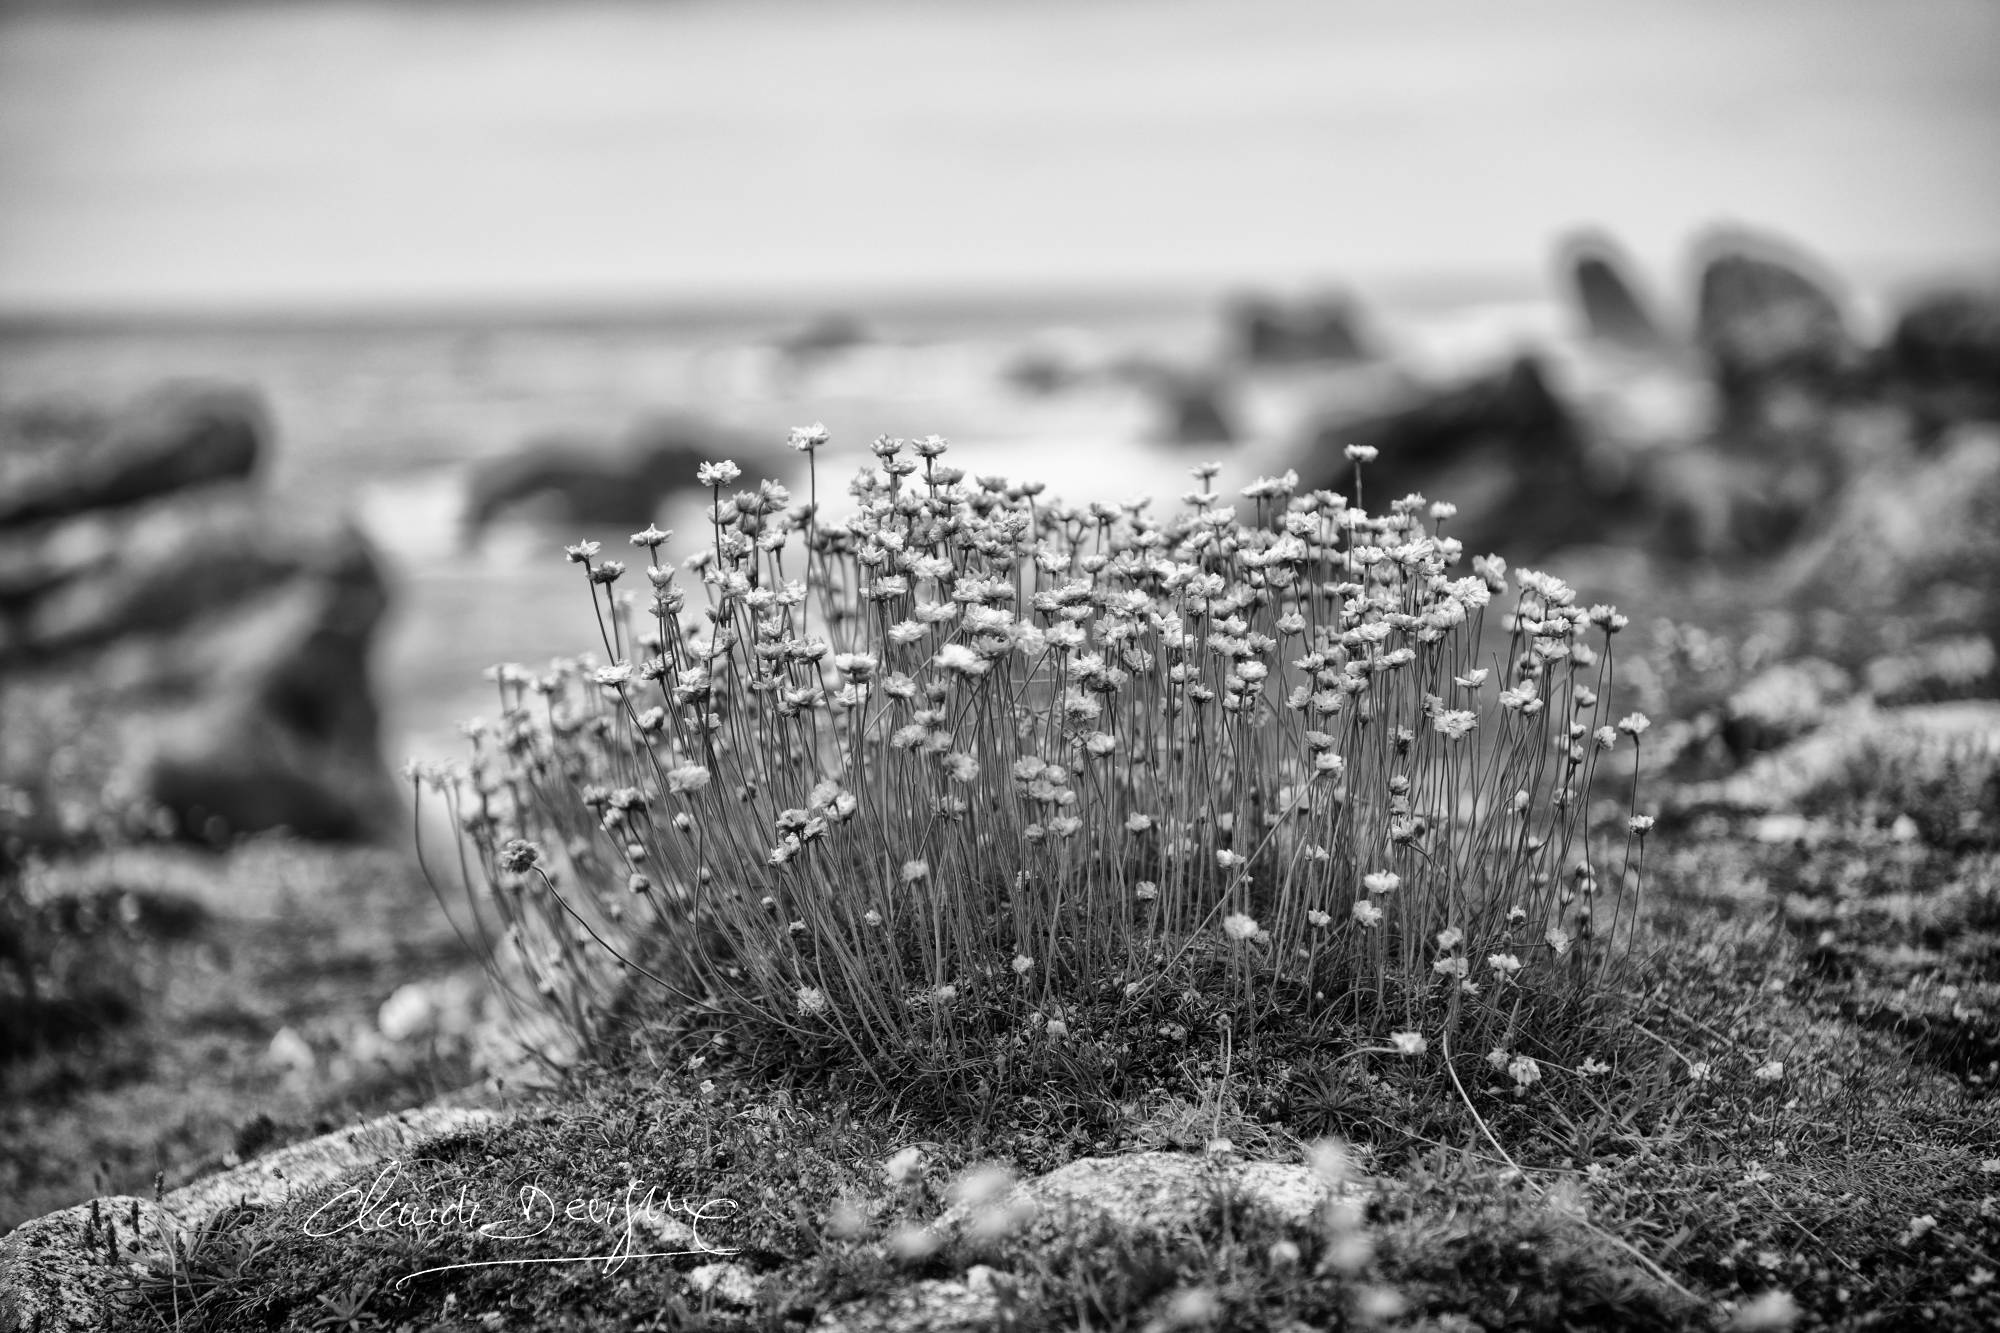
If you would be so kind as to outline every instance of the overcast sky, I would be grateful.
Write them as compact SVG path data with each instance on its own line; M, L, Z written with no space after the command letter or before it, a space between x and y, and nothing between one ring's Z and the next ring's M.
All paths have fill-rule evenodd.
M1586 0L1582 3L1056 0L841 3L741 0L729 3L327 4L16 8L0 14L0 307L243 306L620 299L698 295L1360 278L1434 270L1541 271L1553 236L1580 221L1606 224L1655 265L1677 261L1691 232L1718 218L1774 227L1840 263L2000 264L2000 6L1983 0Z

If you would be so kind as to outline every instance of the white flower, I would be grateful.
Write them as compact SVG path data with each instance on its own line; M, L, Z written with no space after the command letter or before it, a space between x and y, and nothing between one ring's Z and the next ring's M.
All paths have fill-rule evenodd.
M797 991L796 1002L798 1011L801 1015L814 1016L824 1013L828 1008L828 1002L822 990L816 987L802 986Z
M1154 822L1148 814L1136 813L1129 816L1125 822L1125 827L1128 832L1141 833L1150 829Z
M789 444L792 449L811 454L830 440L830 433L823 423L815 422L809 426L799 426L791 428L789 435Z
M628 663L621 662L599 668L595 674L595 682L602 686L619 686L629 682L633 675L633 667Z
M1586 1077L1596 1077L1610 1072L1611 1067L1606 1063L1588 1056L1579 1067L1579 1073Z
M1025 954L1017 954L1011 962L1011 968L1018 976L1025 976L1034 965L1034 961Z
M1483 686L1489 676L1490 672L1488 668L1478 668L1462 676L1454 677L1455 684L1469 690L1476 690Z
M703 486L717 487L732 483L742 476L741 470L733 461L725 460L718 463L702 463L697 470L697 482Z
M1247 940L1255 938L1259 933L1261 928L1255 919L1246 914L1235 913L1229 915L1224 919L1223 926L1225 933L1233 940Z
M991 665L970 648L962 644L952 643L944 646L934 658L934 662L940 669L964 676L976 676L985 674Z
M1539 1064L1530 1057L1524 1055L1515 1057L1507 1066L1507 1071L1518 1087L1524 1089L1542 1079Z
M1401 877L1392 872L1384 870L1373 872L1363 877L1363 883L1369 892L1375 894L1386 894L1394 892L1401 886Z
M1384 918L1382 911L1371 902L1364 899L1356 902L1352 910L1353 919L1364 927L1372 927L1380 925Z
M919 1148L912 1146L899 1150L884 1162L884 1176L891 1186L905 1186L921 1178L923 1166L923 1155Z
M1496 1047L1486 1055L1485 1059L1489 1066L1497 1071L1504 1069L1512 1058L1511 1052L1503 1048Z
M1467 710L1447 710L1438 714L1433 720L1434 729L1453 741L1461 740L1477 726L1477 715Z
M1772 1060L1758 1067L1754 1072L1754 1077L1761 1081L1768 1082L1774 1082L1783 1078L1785 1070L1784 1062Z
M1462 979L1466 977L1470 966L1468 958L1458 955L1436 959L1433 965L1433 971L1440 975Z
M1390 1041L1398 1053L1407 1057L1412 1057L1424 1054L1427 1049L1427 1039L1414 1030L1390 1033Z
M1307 918L1310 925L1317 929L1324 929L1330 924L1332 919L1329 913L1316 909L1308 909Z
M1650 722L1644 713L1634 712L1621 719L1617 724L1618 729L1636 738L1649 728Z
M1696 1083L1703 1083L1709 1081L1712 1076L1712 1068L1709 1062L1703 1061L1691 1062L1688 1071L1689 1081Z
M1135 896L1142 901L1152 901L1158 898L1159 894L1158 885L1152 881L1140 881L1135 887Z
M926 860L922 859L913 859L905 862L901 868L901 877L904 883L913 883L929 877L930 869Z
M1572 939L1567 932L1556 926L1551 926L1545 933L1545 940L1557 957L1561 957L1566 954L1572 943Z
M1628 827L1631 832L1642 837L1652 829L1655 823L1654 817L1647 815L1632 816L1628 821Z
M1376 460L1379 455L1379 450L1374 446L1350 444L1344 448L1345 455L1350 461L1361 462L1371 462Z
M1436 935L1436 945L1440 950L1447 951L1457 947L1463 940L1463 933L1457 927L1448 927Z
M1492 954L1486 960L1489 968L1502 978L1507 978L1520 971L1522 965L1517 956L1510 954Z
M699 765L685 765L668 771L669 791L677 793L698 791L709 785L711 775L707 769Z
M863 915L863 920L869 927L879 927L884 920L878 911L871 909Z

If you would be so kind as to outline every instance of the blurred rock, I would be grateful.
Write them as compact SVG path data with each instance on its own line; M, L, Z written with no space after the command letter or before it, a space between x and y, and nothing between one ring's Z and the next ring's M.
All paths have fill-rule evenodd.
M1309 297L1289 306L1262 294L1246 294L1232 299L1225 308L1225 320L1234 350L1251 365L1264 366L1309 363L1342 363L1368 359L1374 355L1357 302L1345 293L1327 293Z
M784 358L795 364L809 363L876 340L876 334L865 321L851 313L831 311L817 316L804 325L776 339L773 344Z
M1981 634L1945 636L1917 644L1907 651L1882 655L1867 661L1864 672L1867 689L1877 703L1889 705L1992 696L2000 690L2000 659L1992 640Z
M0 529L122 505L208 483L245 479L256 465L267 431L264 410L254 395L235 389L192 384L164 387L113 415L69 414L57 420L29 415L0 421Z
M1711 232L1696 245L1700 272L1695 340L1710 361L1722 398L1725 426L1733 431L1794 422L1817 404L1838 398L1848 389L1860 363L1860 351L1849 329L1837 282L1821 265L1787 242L1757 233L1730 228Z
M1075 329L1050 329L1037 333L1007 360L1001 370L1002 380L1032 394L1049 395L1069 390L1104 370L1106 358L1096 338L1086 331Z
M623 531L643 528L662 500L677 490L694 490L700 464L760 451L740 434L692 415L668 414L642 421L614 446L574 436L536 439L515 452L479 464L470 478L461 531L467 544L475 544L489 524L503 512L531 504L554 520L626 525Z
M114 419L134 423L98 436L44 432L30 492L39 518L0 533L0 785L29 794L1 832L56 846L172 829L194 838L284 826L311 836L357 838L384 826L395 800L381 756L367 657L389 596L372 551L357 531L337 519L281 513L244 481L259 438L246 423L262 418L251 399L232 391L181 391L152 397ZM177 451L156 444L167 438L197 442ZM150 461L112 468L105 459Z
M1572 298L1586 336L1632 351L1651 352L1665 347L1670 341L1630 276L1632 265L1628 256L1606 233L1580 232L1565 239L1559 248L1558 264L1564 286Z
M1900 312L1885 350L1883 368L1889 391L1909 408L1919 439L1933 442L1945 428L1964 421L2000 421L2000 292L1964 290L1935 293L1915 301Z
M1386 512L1389 502L1416 491L1459 506L1448 530L1474 552L1503 548L1512 558L1533 558L1557 547L1594 540L1616 527L1617 513L1592 479L1580 420L1551 388L1538 358L1524 355L1498 371L1441 389L1410 388L1403 402L1365 416L1324 419L1307 427L1299 470L1308 487L1352 492L1354 468L1342 452L1347 444L1377 447L1380 456L1362 468L1363 500L1366 508Z

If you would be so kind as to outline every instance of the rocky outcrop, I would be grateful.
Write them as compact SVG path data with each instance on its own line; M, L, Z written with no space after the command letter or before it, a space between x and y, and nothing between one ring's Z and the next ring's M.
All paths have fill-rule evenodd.
M395 801L381 754L368 654L390 595L373 551L339 516L281 511L247 479L261 445L261 416L236 393L188 390L143 399L99 429L74 420L65 433L30 424L32 466L9 470L0 511L38 515L0 530L0 785L26 797L0 816L0 835L55 846L141 830L208 837L283 826L311 836L359 837L382 825Z
M1621 248L1606 234L1586 231L1565 239L1557 254L1560 276L1586 335L1609 345L1640 352L1656 352L1670 341L1631 274L1633 265Z
M355 1170L409 1154L427 1142L499 1123L502 1115L490 1109L467 1106L437 1106L386 1116L281 1150L218 1175L171 1192L157 1202L128 1196L101 1198L26 1222L0 1239L0 1333L95 1333L112 1325L108 1314L119 1289L168 1261L173 1237L193 1230L228 1207L269 1205Z
M665 414L642 422L613 444L582 437L545 437L479 465L471 475L463 513L462 536L473 545L498 516L518 506L532 505L554 520L639 525L670 493L697 488L696 473L701 463L763 452L741 435L689 414Z
M1503 549L1529 559L1560 546L1597 539L1616 516L1591 476L1583 424L1551 386L1540 359L1524 355L1496 371L1441 388L1409 390L1405 401L1363 417L1333 417L1308 426L1299 470L1308 487L1352 492L1354 469L1343 454L1346 445L1374 446L1379 456L1362 469L1365 507L1385 512L1389 503L1413 491L1452 501L1459 509L1448 530L1476 551Z
M1696 245L1700 272L1695 339L1710 361L1722 398L1726 429L1753 432L1798 417L1797 405L1835 399L1846 391L1861 362L1860 349L1851 331L1837 283L1818 263L1784 240L1744 230L1718 229Z
M1356 300L1345 294L1329 293L1309 297L1289 305L1260 294L1246 294L1233 299L1224 310L1230 343L1238 357L1254 366L1349 363L1370 358L1375 354Z
M2000 293L1992 290L1961 290L1935 293L1913 301L1899 313L1882 357L1889 390L1907 406L1920 439L1933 442L1950 425L1975 420L2000 421Z
M0 531L22 525L122 506L204 484L244 479L255 469L267 430L263 408L254 396L234 389L189 385L164 388L118 414L26 412L0 424Z

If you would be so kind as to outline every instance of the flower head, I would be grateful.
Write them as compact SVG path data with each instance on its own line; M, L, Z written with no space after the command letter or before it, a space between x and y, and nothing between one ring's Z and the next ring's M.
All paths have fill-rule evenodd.
M1224 932L1232 939L1240 941L1254 939L1260 932L1259 923L1252 917L1246 914L1237 913L1226 916L1223 923Z
M1390 1042L1398 1053L1407 1057L1414 1057L1424 1054L1427 1049L1427 1039L1416 1031L1402 1031L1390 1034Z

